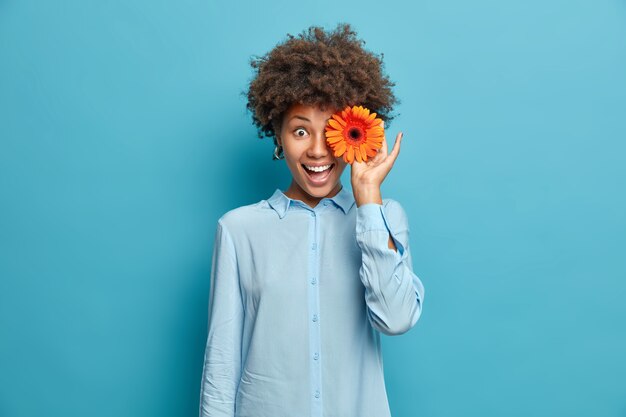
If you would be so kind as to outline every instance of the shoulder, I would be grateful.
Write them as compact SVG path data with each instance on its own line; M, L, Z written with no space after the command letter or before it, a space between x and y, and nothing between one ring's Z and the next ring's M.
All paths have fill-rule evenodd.
M253 222L261 215L264 210L263 200L259 202L242 206L231 209L224 213L218 220L218 226L227 230L231 233L240 228L244 224L248 222Z
M254 203L237 207L229 210L222 215L218 220L218 227L225 231L235 239L242 238L251 233L262 232L271 227L272 221L276 218L274 209L269 205L268 201L264 199Z

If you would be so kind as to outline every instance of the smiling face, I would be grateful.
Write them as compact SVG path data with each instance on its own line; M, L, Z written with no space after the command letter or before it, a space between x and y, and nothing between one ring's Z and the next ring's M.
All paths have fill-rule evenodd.
M322 198L332 197L338 193L342 187L340 178L347 164L341 157L335 158L330 147L326 142L325 129L328 120L337 109L322 110L318 107L300 104L294 104L285 112L281 125L280 132L277 136L278 143L282 145L286 163L293 177L291 185L285 193L289 198L300 200L314 208ZM312 168L319 172L310 171L307 167Z

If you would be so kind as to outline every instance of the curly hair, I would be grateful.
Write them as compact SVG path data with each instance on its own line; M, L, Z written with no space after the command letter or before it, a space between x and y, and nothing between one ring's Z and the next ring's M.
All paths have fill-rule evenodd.
M392 90L395 85L383 72L383 54L378 55L364 49L365 41L356 38L356 33L348 23L339 23L334 31L326 32L321 27L312 26L305 30L297 37L287 33L288 39L276 46L264 56L256 56L250 59L250 64L255 70L255 74L248 87L242 94L247 96L246 108L252 113L253 122L257 129L259 138L272 137L277 146L276 132L280 132L283 115L294 103L341 109L346 106L361 105L369 109L385 121L385 128L394 117L391 113L394 105L399 103Z

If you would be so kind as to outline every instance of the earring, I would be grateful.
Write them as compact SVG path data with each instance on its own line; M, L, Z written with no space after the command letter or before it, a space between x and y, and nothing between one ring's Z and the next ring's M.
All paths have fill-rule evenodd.
M284 158L284 154L282 154L282 146L278 145L275 148L273 156L273 160L285 159Z

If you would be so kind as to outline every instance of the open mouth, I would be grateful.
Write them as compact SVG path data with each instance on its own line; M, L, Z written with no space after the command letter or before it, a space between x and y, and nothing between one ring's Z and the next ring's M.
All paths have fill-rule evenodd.
M319 185L324 184L329 177L331 173L335 167L336 163L331 163L327 168L321 171L317 170L317 171L310 170L303 164L301 164L305 172L307 177L312 184Z

